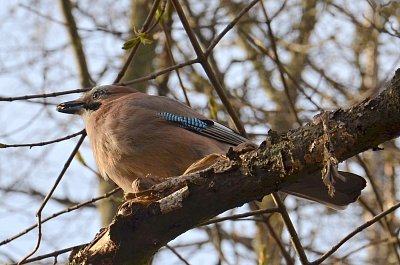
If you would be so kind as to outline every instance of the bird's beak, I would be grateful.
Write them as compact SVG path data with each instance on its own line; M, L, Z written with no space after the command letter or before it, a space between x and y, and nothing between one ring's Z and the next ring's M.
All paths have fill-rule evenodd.
M58 104L56 109L58 112L70 114L77 114L81 111L86 108L86 103L82 101L76 100L72 101L65 102Z

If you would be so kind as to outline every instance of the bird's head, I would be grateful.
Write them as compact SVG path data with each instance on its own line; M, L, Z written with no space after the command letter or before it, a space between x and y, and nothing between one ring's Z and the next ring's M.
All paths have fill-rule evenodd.
M86 113L90 113L99 109L104 102L105 102L124 95L137 92L137 90L129 87L110 85L106 85L102 86L97 86L85 93L79 98L77 100L69 101L58 104L56 109L60 112L70 114L75 114L82 115Z

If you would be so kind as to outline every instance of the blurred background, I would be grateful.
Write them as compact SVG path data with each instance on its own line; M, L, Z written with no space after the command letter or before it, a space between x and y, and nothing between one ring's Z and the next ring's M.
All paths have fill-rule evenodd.
M153 1L139 0L89 0L83 1L61 0L23 0L17 1L3 1L0 11L0 148L0 220L0 264L18 262L35 247L38 236L37 229L16 236L37 222L35 215L43 200L50 190L80 137L30 148L29 144L57 139L81 131L84 126L80 118L55 112L56 103L77 98L77 93L48 97L40 96L28 99L19 99L14 97L29 95L40 95L113 83L129 52L121 48L125 42L135 38L150 10ZM269 129L281 132L303 125L321 111L348 107L378 93L400 65L400 1L370 0L267 0L259 2L242 17L209 54L209 62L251 139L260 144ZM286 197L285 204L309 259L315 260L355 228L396 203L400 196L399 139L380 145L385 150L365 152L342 163L339 167L363 175L369 182L359 201L342 211L334 211L311 202ZM155 256L153 264L184 264L183 259L189 264L300 264L280 216L276 214L262 218L257 216L200 227L187 232L168 244L181 258L169 248L162 248ZM122 81L144 77L173 65L195 59L196 55L175 11L169 1L161 1L166 5L158 25L145 37L147 45L141 45ZM199 64L190 64L184 67L132 85L150 94L165 95L187 103L204 115L234 127L219 97ZM89 242L101 227L108 225L121 201L120 193L52 219L42 225L41 245L35 256ZM324 264L400 264L399 224L400 212L397 211L356 236L330 257ZM101 195L115 187L99 178L87 138L42 213L43 218ZM226 1L181 0L181 5L203 49L207 48L223 29L237 17L251 1ZM43 259L33 264L63 264L69 256L68 252L53 258ZM248 205L223 213L227 216L251 210ZM261 208L275 207L268 195L260 204ZM27 147L10 145L27 143Z

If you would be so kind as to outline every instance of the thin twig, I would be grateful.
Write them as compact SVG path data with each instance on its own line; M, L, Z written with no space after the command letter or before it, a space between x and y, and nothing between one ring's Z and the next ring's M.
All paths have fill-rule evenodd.
M239 28L239 33L245 37L249 42L257 48L259 52L261 52L266 55L272 60L276 63L277 63L277 61L275 57L275 55L271 55L268 50L264 47L252 37L249 33L242 31ZM288 71L284 67L280 70L283 70L288 78L295 84L297 88L301 93L311 104L315 106L317 110L322 110L322 109L305 91L302 87Z
M61 91L62 92L55 92L43 94L37 94L21 96L13 97L0 97L0 101L10 101L8 102L19 100L24 100L36 98L41 98L56 97L62 95L77 93L87 92L87 91L91 90L91 86L90 88L77 89Z
M47 217L42 220L42 224L52 219L65 213L71 212L75 210L79 209L87 205L103 199L107 198L121 190L121 188L116 188L106 193L101 196L93 198L92 199L75 205L71 207L69 207L61 211L54 213L51 215ZM7 244L32 230L38 226L38 224L35 224L29 227L17 234L0 242L0 246L3 245Z
M59 25L66 26L67 26L67 23L63 21L57 19L51 16L45 14L27 5L23 4L20 3L19 6L25 9L29 12L31 12L41 18L50 22L52 22ZM127 32L117 31L105 28L106 27L101 26L97 26L93 28L89 28L80 26L79 29L77 26L77 30L81 31L92 32L100 31L118 36L120 36L124 34L127 34Z
M79 249L84 247L88 245L89 244L80 244L82 245L78 245L62 249L49 253L35 257L30 259L26 259L25 261L17 263L13 263L9 265L15 265L31 263L32 262L42 260L47 258L54 257L56 258L58 255L69 252L75 249Z
M176 62L173 55L172 50L172 44L171 39L170 32L168 32L164 24L165 23L160 23L162 29L164 33L166 42L167 50L168 55L171 61L175 66L176 64ZM191 106L190 101L187 94L187 89L183 83L178 67L177 69L175 69L176 75L177 73L178 80L182 89L182 91L184 95L186 103L190 108Z
M382 198L377 185L374 178L371 173L368 167L364 161L360 156L361 155L356 155L356 158L360 164L363 168L369 181L370 185L375 196L377 202L379 206L380 211L384 211L384 207L383 198ZM393 227L392 224L388 218L383 218L382 220L386 227L387 233L392 237L396 238L396 237L393 231ZM394 243L390 244L392 248L398 262L400 263L400 256L399 254L397 244L398 246L400 242L398 239L397 242L392 242Z
M188 61L171 66L159 71L154 72L146 76L132 80L128 80L123 82L116 83L116 85L126 86L131 85L142 82L154 79L161 75L165 74L177 69L185 67L192 64L199 63L199 59L196 58Z
M279 53L278 55L277 47L274 34L271 25L271 20L270 20L264 5L261 1L262 10L265 17L271 44L272 49L274 53L276 61L279 71L285 94L287 98L289 105L289 107L293 115L293 116L299 125L301 125L302 124L298 116L297 111L295 107L295 105L290 95L290 93L289 88L284 75L284 68L279 58Z
M267 220L263 220L269 231L272 238L274 239L278 246L281 251L282 254L285 259L287 265L294 265L294 262L292 258L288 252L285 248L281 239L277 233L275 231L276 227L275 229L271 224L269 219L265 219Z
M174 248L168 245L164 246L167 248L176 255L179 259L180 260L181 260L184 264L189 265L191 264L183 258Z
M35 197L39 198L39 200L43 200L45 196L42 192L38 190L31 187L24 189L15 188L16 185L13 185L13 187L0 187L0 191L4 193L18 193L29 196L32 198ZM68 205L74 205L78 203L74 201L72 201L67 197L60 197L52 196L52 201L62 205L67 205L68 208L69 206Z
M205 56L208 56L216 46L223 37L236 25L243 15L247 13L252 7L260 1L261 0L253 0L244 8L242 10L232 21L228 23L221 33L220 33L213 39L208 48L204 51Z
M42 236L42 220L41 222L42 216L42 211L54 192L61 180L73 159L74 159L75 155L78 151L86 136L86 132L82 133L81 137L70 155L63 168L56 180L53 186L49 192L46 196L38 210L36 216L37 214L38 234L38 238L35 246L33 250L22 259L18 264L21 264L34 254L38 249L40 245Z
M231 118L239 132L244 136L246 136L245 130L239 118L226 95L222 86L216 77L212 68L207 59L206 55L203 51L193 31L190 26L189 22L181 6L177 0L172 0L172 3L179 17L189 39L191 43L199 61L203 68L206 74L221 100Z
M396 238L384 238L374 241L371 242L371 241L357 248L350 251L346 254L340 257L340 260L344 260L349 258L352 255L364 249L371 247L375 245L383 245L384 243L389 244L396 242ZM319 254L322 255L323 253Z
M370 185L375 196L375 198L379 207L379 210L382 211L384 210L384 206L383 199L379 191L377 183L375 181L375 176L372 176L372 175L367 165L364 161L359 154L355 156L358 162L364 170L367 177L370 183L368 184Z
M398 208L400 207L400 202L398 202L398 203L386 210L377 215L373 218L363 224L350 233L345 237L341 240L338 243L322 256L318 259L310 263L310 265L316 265L320 264L324 261L335 252L345 243L351 239L354 236L362 231L375 223L387 215L393 212Z
M83 134L85 131L84 129L80 131L79 132L68 135L57 139L43 142L34 143L16 144L6 144L0 143L0 149L3 148L22 147L27 147L31 148L37 146L42 146L52 144L58 142L59 142L70 139L79 135Z
M117 83L120 82L131 63L141 43L142 42L137 42L131 50L128 57L117 76L113 83ZM148 33L147 31L150 26L150 24L156 13L160 0L155 0L147 17L141 28L140 33Z
M277 192L275 192L271 194L274 201L276 205L280 208L280 212L282 217L291 237L291 240L294 247L303 265L305 264L309 264L309 262L305 253L304 249L301 244L300 240L292 222L284 204L283 203Z
M283 257L285 260L287 265L293 265L294 263L292 258L288 251L284 247L283 243L275 231L270 222L270 218L272 215L267 216L261 215L261 220L253 220L256 221L260 221L264 223L267 227L270 232L272 238L274 239L278 246L281 252ZM254 202L250 204L252 208L254 208L259 209L259 205ZM280 214L282 210L278 206L276 208Z
M279 212L280 210L279 208L275 207L274 208L264 209L257 210L229 216L212 219L208 221L202 223L198 226L202 226L216 223L221 222L228 220L233 220L247 217L256 215L260 215L264 214L271 213Z

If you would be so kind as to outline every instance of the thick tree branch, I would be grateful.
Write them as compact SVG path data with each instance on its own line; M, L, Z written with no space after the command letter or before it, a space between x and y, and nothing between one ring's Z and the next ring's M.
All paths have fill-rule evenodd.
M264 196L285 186L287 183L303 177L324 167L324 148L326 141L321 117L317 116L310 122L304 126L281 135L270 132L266 140L257 150L249 152L239 157L232 152L228 153L229 159L219 161L211 168L201 172L170 179L153 187L152 190L135 199L127 201L120 209L112 224L98 235L96 239L86 247L72 254L70 260L72 264L145 264L157 250L179 235L214 216L227 210ZM366 100L346 110L341 109L327 113L330 144L337 159L342 161L400 135L400 70L397 70L395 76L380 95L375 98Z

